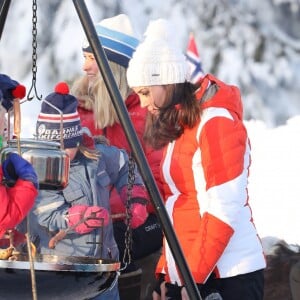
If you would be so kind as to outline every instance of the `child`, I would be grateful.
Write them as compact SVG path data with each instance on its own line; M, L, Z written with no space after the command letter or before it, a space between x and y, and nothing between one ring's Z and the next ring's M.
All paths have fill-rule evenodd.
M71 161L68 186L61 191L40 191L31 218L33 230L32 235L38 236L36 244L38 252L46 254L69 256L91 256L106 259L119 260L118 248L114 239L109 200L111 186L115 187L124 203L127 201L128 159L126 153L114 147L103 144L93 145L93 140L83 133L77 109L78 100L70 94L68 86L64 82L56 85L55 92L46 97L46 101L41 104L41 112L38 117L37 124L37 132L38 138L60 142L61 115L51 107L56 106L63 114L63 133L64 149L69 155ZM143 224L148 216L146 206L148 201L146 191L141 179L136 172L133 184L130 203L131 223L131 228L135 228ZM117 284L113 289L108 290L102 294L98 295L95 299L119 299ZM49 245L49 240L61 230L71 230L65 237L54 245Z

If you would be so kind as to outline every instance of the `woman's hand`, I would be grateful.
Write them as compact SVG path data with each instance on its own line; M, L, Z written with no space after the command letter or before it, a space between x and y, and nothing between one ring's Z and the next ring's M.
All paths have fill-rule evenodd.
M181 294L182 300L189 300L190 299L188 295L187 291L185 287L184 286L181 290Z
M160 288L160 295L155 291L153 292L152 297L153 300L167 300L166 295L166 289L165 285L166 283L165 281L161 283Z
M170 297L166 296L167 292L166 282L162 282L160 286L160 290L161 292L160 296L156 291L153 292L152 297L153 300L168 300L169 298ZM187 291L185 287L184 286L181 290L181 300L190 300L189 296L188 295Z

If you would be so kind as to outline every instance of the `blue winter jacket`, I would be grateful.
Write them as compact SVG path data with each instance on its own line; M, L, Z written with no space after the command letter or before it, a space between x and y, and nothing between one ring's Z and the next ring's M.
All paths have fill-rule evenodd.
M33 210L30 216L31 234L37 246L37 250L42 254L60 255L67 256L93 256L105 259L112 259L119 260L118 248L114 238L113 231L112 222L102 228L98 228L87 234L79 234L75 232L71 232L63 239L57 243L55 249L49 249L48 245L49 239L61 229L67 229L66 216L69 208L74 205L83 204L91 206L96 205L103 207L110 211L109 202L109 195L112 185L119 191L127 187L128 175L128 158L125 152L115 147L99 144L97 147L101 154L99 161L91 160L80 154L71 162L69 178L69 183L65 189L61 191L40 191ZM141 197L140 190L143 185L141 177L136 172L135 181L135 185L132 191L132 197ZM135 186L139 191L137 196L135 193ZM123 192L123 197L127 194Z

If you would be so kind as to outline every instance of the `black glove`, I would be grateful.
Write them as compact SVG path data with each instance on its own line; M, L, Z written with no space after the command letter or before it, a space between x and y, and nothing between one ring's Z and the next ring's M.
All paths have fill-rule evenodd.
M165 283L166 291L166 295L168 298L166 299L172 300L176 300L181 299L181 293L182 285L181 287L177 285L169 283ZM161 285L165 280L165 275L163 274L159 274L159 276L156 282L156 284L154 288L154 291L161 296Z
M166 284L166 295L168 298L166 299L175 300L181 299L181 290L183 287L184 286L179 286L175 284L167 283Z
M2 164L2 168L4 176L7 180L13 180L15 181L20 178L21 179L25 180L30 181L33 183L36 188L38 188L38 180L37 175L32 166L29 162L24 159L19 155L15 153L11 153Z
M198 284L197 282L197 287L200 292L201 296L203 300L221 300L223 299L219 292L214 288L212 288L210 287L205 284ZM213 272L211 276L214 276Z
M179 286L175 284L167 283L166 284L166 290L167 288L166 296L167 296L169 300L176 300L181 299L181 290L183 287L184 286ZM201 293L202 299L207 300L222 300L222 298L220 294L216 291L211 289L209 292L207 291L203 293L203 290L202 286L197 284L198 289L199 291L201 290Z

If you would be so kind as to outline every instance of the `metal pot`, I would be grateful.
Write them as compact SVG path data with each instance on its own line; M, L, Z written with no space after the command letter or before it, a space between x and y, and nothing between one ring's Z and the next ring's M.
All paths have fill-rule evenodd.
M67 186L69 179L70 158L64 150L60 148L60 143L51 141L47 141L32 139L20 139L20 148L22 157L32 164L37 174L39 182L39 188L47 190L59 190L63 189ZM7 158L10 153L18 153L17 140L9 140L7 147L3 148L0 153L0 158L1 164Z

